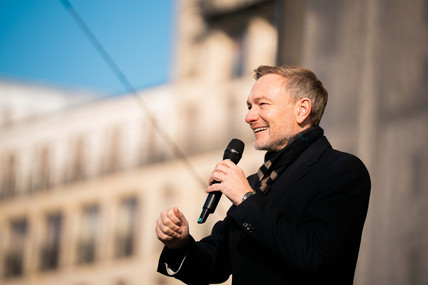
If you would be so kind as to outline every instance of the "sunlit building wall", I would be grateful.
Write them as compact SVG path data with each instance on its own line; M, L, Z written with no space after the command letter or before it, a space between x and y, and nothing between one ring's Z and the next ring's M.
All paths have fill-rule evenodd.
M157 260L162 247L154 232L155 222L161 210L177 205L189 219L192 234L198 239L209 233L213 224L224 216L231 203L223 198L217 210L203 226L196 223L206 196L205 189L209 175L216 162L220 160L229 141L236 137L245 141L247 146L240 166L248 173L255 172L262 160L262 154L252 150L252 134L244 121L246 110L246 98L252 85L251 70L259 64L275 64L277 37L274 25L273 1L237 1L233 3L214 1L207 6L195 1L181 1L177 8L176 62L172 82L166 85L121 97L99 100L82 95L81 101L74 102L80 93L64 95L64 91L7 83L1 86L2 115L0 139L0 279L2 284L116 284L179 284L179 282L156 273ZM9 103L16 96L24 98L19 102ZM45 107L56 101L61 102L49 108Z

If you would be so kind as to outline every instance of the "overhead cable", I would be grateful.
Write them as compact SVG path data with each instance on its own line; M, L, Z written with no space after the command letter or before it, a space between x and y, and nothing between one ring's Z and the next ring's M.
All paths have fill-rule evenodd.
M196 171L188 159L175 142L163 128L159 124L152 113L136 90L108 52L101 43L72 5L68 0L59 0L63 5L88 39L93 45L98 53L102 58L120 82L125 89L127 93L133 95L143 112L147 117L150 123L169 147L170 147L175 157L182 161L191 175L205 188L206 184Z

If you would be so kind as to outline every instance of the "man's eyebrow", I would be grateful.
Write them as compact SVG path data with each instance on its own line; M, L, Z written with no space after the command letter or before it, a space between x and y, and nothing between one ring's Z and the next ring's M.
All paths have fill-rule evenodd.
M270 98L266 96L262 95L254 97L252 101L255 103L256 103L262 100L269 100L270 102ZM248 104L252 105L251 104L247 99L247 104Z

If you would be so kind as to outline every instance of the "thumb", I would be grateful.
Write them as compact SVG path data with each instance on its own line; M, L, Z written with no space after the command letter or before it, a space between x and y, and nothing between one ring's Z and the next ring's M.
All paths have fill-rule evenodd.
M174 208L173 211L174 214L182 223L184 215L182 213L178 208Z
M176 217L181 218L182 214L179 210L178 208L174 208L173 210L173 214L174 213Z
M180 220L182 224L186 224L187 222L187 220L184 215L178 208L174 208L174 213L179 220L180 218Z

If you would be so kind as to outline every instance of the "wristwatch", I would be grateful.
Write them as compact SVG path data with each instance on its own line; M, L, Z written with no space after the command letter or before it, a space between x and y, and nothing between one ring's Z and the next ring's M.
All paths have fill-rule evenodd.
M245 193L242 199L242 201L244 201L249 197L257 193L253 191L249 191L251 192L247 192L246 195Z

